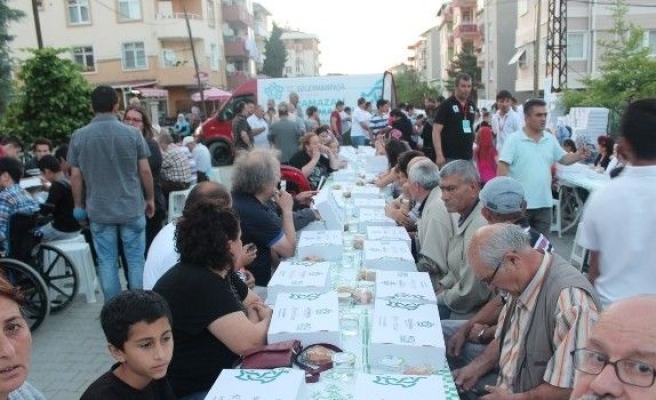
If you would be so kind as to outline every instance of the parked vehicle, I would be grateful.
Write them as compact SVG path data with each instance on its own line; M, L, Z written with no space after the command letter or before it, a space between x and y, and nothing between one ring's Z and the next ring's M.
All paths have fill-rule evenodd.
M353 108L357 106L357 98L363 97L375 104L378 99L383 98L389 100L392 104L396 104L396 91L391 73L385 72L384 74L346 75L294 78L251 79L233 91L232 96L220 108L217 113L204 122L195 134L199 137L208 148L212 157L213 166L220 166L232 164L234 157L234 152L232 130L232 120L234 116L234 106L241 101L252 100L266 109L266 104L269 99L273 99L277 104L283 101L288 101L288 97L291 92L295 92L300 96L299 104L303 110L310 106L316 106L319 110L321 121L328 124L330 114L338 100L344 101L345 105Z

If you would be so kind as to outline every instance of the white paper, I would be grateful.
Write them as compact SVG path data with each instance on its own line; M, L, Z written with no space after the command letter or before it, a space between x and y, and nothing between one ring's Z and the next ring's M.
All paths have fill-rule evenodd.
M406 241L410 242L411 239L407 231L404 227L394 226L367 226L367 239L371 240L382 241Z
M402 241L387 241L365 240L364 243L364 252L366 260L387 259L393 260L410 261L415 262L411 252L408 248L406 242Z
M236 369L224 369L219 376L204 400L302 400L302 386L304 382L304 371L287 368L279 368L270 370Z
M442 378L438 376L390 375L361 374L357 377L354 400L438 400L446 399Z
M322 292L328 291L330 287L330 264L326 262L313 263L309 262L301 262L283 261L277 268L272 277L267 287L267 302L273 305L279 293L285 293Z
M428 273L423 272L376 271L375 293L376 299L405 301L436 304L436 296Z

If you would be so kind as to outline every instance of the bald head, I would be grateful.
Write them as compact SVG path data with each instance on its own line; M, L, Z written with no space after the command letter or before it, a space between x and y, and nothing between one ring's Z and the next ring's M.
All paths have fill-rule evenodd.
M626 299L613 304L602 312L585 346L585 350L595 352L595 357L577 357L579 371L577 372L575 385L571 399L608 399L623 398L635 400L656 399L656 389L653 378L656 364L656 296L644 295ZM612 362L619 360L632 360L629 368L619 368L628 372L622 373L623 379L619 379L614 368L604 368L597 374L582 372L581 369L591 370L598 359L606 359ZM633 385L622 381L633 381Z
M196 184L190 192L185 203L185 210L190 208L200 203L206 202L210 202L217 205L222 208L232 208L232 201L230 193L224 185L214 182L206 181Z

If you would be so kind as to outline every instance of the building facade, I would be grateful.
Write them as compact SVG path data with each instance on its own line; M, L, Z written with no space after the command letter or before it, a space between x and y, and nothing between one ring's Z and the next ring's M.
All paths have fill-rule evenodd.
M199 76L204 85L225 86L225 78L221 29L221 5L215 0L116 0L105 2L86 0L62 0L41 3L39 14L44 46L71 49L69 57L80 65L86 78L93 84L105 84L117 88L123 104L133 95L141 95L153 115L160 119L182 111L188 111L192 104L190 95L197 90L197 80L183 6L185 5L191 29L193 43L200 71ZM29 53L21 49L38 47L30 1L22 1L11 4L25 12L28 17L9 26L10 33L16 36L11 44L12 55L20 60L28 58Z
M319 58L320 54L319 45L319 40L316 35L295 31L286 30L281 37L288 54L288 57L283 72L283 76L290 77L298 77L319 76L320 64Z

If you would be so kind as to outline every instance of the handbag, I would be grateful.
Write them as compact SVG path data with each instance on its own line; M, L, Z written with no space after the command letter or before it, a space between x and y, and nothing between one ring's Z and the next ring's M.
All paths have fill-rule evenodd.
M301 342L297 340L293 340L266 345L243 354L239 361L241 369L259 369L288 368L292 367L297 355L301 352L302 348Z

